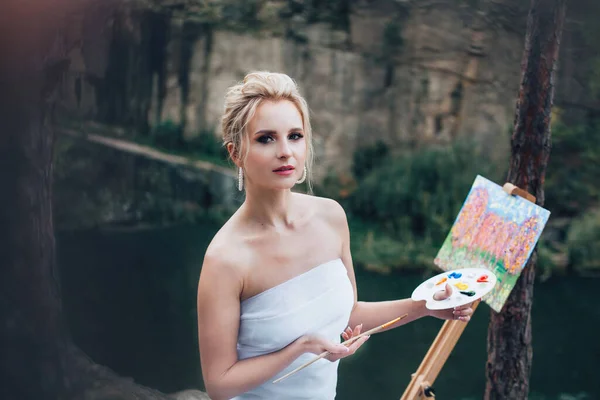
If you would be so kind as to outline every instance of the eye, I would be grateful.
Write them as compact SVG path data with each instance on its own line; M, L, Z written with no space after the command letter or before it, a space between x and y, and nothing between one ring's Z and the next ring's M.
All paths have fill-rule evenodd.
M296 132L289 134L289 139L292 140L298 140L304 137L303 136L301 133Z
M260 136L257 140L259 142L265 144L269 142L274 140L272 136L270 135L262 135L264 136Z

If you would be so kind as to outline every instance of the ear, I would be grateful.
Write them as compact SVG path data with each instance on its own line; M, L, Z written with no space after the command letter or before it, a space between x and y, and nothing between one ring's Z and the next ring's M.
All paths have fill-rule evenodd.
M228 152L230 157L234 163L237 167L241 167L241 161L239 156L239 152L235 149L234 145L232 142L228 142L230 143L227 143L226 148Z

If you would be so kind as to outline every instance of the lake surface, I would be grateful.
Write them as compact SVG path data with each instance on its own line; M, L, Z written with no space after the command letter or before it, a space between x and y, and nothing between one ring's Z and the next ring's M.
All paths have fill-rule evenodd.
M168 393L190 388L203 388L197 345L195 308L197 281L205 248L216 230L216 226L186 226L140 230L102 230L60 233L57 240L64 304L74 341L97 362L109 367L121 375L134 378L136 382ZM600 312L597 306L596 296L599 280L572 277L566 279L558 278L536 283L532 316L534 356L530 398L540 400L600 399L600 381L596 375L600 358ZM442 321L427 317L394 330L375 335L353 356L341 361L337 399L399 399L442 325ZM435 382L436 396L447 399L481 399L484 393L487 332L490 310L487 305L481 304ZM357 269L358 299L372 301L405 298L424 280L424 276L395 274L387 277Z

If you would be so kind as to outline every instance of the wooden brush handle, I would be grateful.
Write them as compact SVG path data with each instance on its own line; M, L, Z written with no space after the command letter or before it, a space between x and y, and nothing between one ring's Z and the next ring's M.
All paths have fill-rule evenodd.
M350 345L360 338L380 331L399 321L409 314L404 314L404 315L386 323L382 325L378 326L360 334L349 339L341 343L343 345L348 346ZM300 366L281 377L273 381L273 383L277 383L305 368L317 361L329 355L331 353L328 351L324 351L316 357L310 361Z

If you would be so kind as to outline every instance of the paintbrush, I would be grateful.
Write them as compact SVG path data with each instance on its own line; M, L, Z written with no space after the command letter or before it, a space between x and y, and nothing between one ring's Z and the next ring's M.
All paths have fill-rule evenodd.
M348 346L350 345L360 338L364 336L370 335L378 332L389 327L407 316L408 314L403 315L390 321L360 334L349 339L341 344ZM292 371L281 377L272 382L277 383L285 379L303 369L307 367L317 361L329 355L330 353L329 351L325 351L310 361L298 367Z

